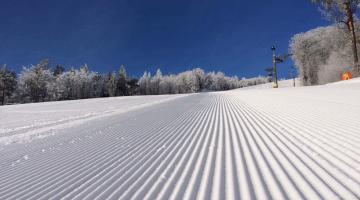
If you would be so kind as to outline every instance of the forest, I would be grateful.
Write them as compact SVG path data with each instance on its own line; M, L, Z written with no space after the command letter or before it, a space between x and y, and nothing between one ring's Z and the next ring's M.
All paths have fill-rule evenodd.
M146 72L139 78L128 76L124 65L120 66L118 72L111 72L103 74L93 71L85 64L77 68L72 67L67 70L63 66L59 65L51 66L49 59L43 59L38 64L23 68L19 75L4 65L0 68L0 99L1 105L8 104L40 102L66 100L85 99L90 98L122 96L176 94L212 91L221 91L261 84L270 81L268 77L261 76L248 79L244 78L240 79L236 76L230 77L221 72L210 72L206 73L203 69L197 68L176 74L163 75L159 68L152 76L150 72Z

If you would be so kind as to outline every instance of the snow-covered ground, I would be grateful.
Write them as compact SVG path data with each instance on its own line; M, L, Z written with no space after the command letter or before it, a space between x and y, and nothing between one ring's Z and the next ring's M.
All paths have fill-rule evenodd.
M80 124L93 119L106 116L119 114L122 113L163 102L172 99L173 99L188 95L181 94L183 95L176 95L148 96L146 98L139 96L127 97L123 98L119 97L68 101L50 102L45 103L23 104L0 107L0 119L2 119L0 123L0 144L19 143L29 142L34 139L45 137L54 133L54 130L61 128L74 126L76 124Z
M279 80L278 83L279 88L281 88L294 87L294 83L293 79L287 79L283 80ZM275 83L271 82L269 83L256 85L243 88L244 89L250 89L269 88L273 88L274 84ZM295 86L298 87L303 85L300 79L296 78L295 81Z
M360 199L360 80L354 80L322 86L271 89L263 88L241 89L223 92L204 93L188 95L128 97L31 104L0 107L0 199L199 199Z

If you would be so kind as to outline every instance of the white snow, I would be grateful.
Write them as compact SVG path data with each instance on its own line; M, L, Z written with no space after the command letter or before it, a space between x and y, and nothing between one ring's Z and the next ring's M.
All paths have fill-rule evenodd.
M278 83L278 87L281 88L294 87L293 84L293 79L287 79L283 80L279 80ZM275 83L271 82L269 83L256 85L248 87L241 88L244 89L255 89L273 88L274 84ZM295 81L295 86L297 87L301 87L303 85L300 79L296 78Z
M34 139L53 135L55 130L74 126L97 118L126 112L146 106L152 105L184 96L188 96L185 94L180 95L172 95L150 96L146 98L139 96L120 98L122 97L104 98L68 101L52 102L27 104L23 104L0 107L0 144L21 143L27 143Z
M188 95L147 96L98 99L19 105L0 107L1 126L0 161L0 199L202 199L360 199L360 78L321 86L271 89L267 87ZM47 136L36 140L26 138L35 135L30 132ZM17 143L26 140L25 144ZM44 133L51 132L50 136Z

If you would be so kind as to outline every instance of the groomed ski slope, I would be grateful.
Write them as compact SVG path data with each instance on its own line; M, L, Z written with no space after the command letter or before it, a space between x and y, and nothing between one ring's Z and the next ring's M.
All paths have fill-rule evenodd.
M0 137L0 199L202 199L351 199L360 199L360 80L354 80L325 86L272 89L252 89L185 95L151 96L115 98L19 105L0 107ZM44 114L47 108L53 108L52 114ZM68 110L70 118L63 111Z

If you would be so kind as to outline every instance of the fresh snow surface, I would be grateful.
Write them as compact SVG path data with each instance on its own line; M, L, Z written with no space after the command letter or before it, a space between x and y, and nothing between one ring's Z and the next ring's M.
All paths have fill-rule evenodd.
M283 80L279 80L278 83L278 87L281 88L293 87L293 79L285 79ZM242 88L244 89L250 89L269 88L273 88L274 83L272 82L268 83L262 84L246 87ZM303 85L300 79L296 78L295 81L296 88Z
M149 96L99 99L5 106L0 108L1 141L0 146L0 199L187 199L331 199L360 199L360 80L352 81L313 87L241 89L223 92L204 93L188 95ZM27 137L34 134L39 137Z
M21 104L17 105L0 107L0 144L19 143L29 142L37 138L42 138L54 134L54 130L59 128L70 127L96 118L123 113L134 109L138 109L142 107L151 105L172 99L188 95L163 95L161 96L147 96L147 98L140 96L121 98L122 97L90 99L84 100L65 101L30 104Z

